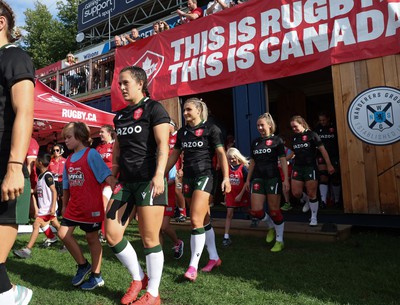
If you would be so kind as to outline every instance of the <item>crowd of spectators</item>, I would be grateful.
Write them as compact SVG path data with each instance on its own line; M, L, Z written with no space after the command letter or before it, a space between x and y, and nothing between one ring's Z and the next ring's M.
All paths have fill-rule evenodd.
M69 70L61 75L60 92L67 96L72 96L87 92L89 87L88 84L90 78L92 82L91 89L96 90L103 87L107 87L111 85L111 77L113 73L114 64L108 59L101 59L97 61L93 61L91 69L92 77L88 78L90 69L89 64L82 65L78 65L78 58L69 52L64 62L64 67L69 67L76 64L76 68ZM197 0L187 0L187 8L183 8L176 10L179 18L175 25L176 26L194 21L200 18L214 14L239 4L246 2L248 0L213 0L209 2L205 10L198 6ZM160 33L170 29L170 25L165 20L159 20L153 23L153 28L148 37L141 36L137 28L132 28L130 33L124 33L119 35L115 35L110 47L110 51L120 47L137 42L137 41ZM54 79L49 79L49 84L54 90L56 86Z

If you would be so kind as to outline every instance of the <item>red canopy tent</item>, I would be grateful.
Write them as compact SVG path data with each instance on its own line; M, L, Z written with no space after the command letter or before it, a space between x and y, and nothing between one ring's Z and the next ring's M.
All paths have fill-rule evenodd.
M38 80L37 79L35 89L34 112L34 129L33 136L41 146L51 141L63 142L61 132L66 123L73 121L80 121L85 123L90 127L92 137L98 136L98 132L100 127L106 124L113 125L114 114L96 109L59 94Z

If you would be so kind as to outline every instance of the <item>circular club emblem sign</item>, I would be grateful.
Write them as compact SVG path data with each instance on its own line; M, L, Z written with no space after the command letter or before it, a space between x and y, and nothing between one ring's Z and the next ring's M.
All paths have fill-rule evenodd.
M362 141L374 145L387 145L392 144L400 140L400 90L395 88L382 86L368 89L362 92L355 97L350 106L347 114L349 127L356 137Z

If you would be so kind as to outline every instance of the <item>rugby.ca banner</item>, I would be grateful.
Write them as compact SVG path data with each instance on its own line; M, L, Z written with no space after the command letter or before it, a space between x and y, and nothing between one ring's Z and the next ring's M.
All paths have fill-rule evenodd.
M329 65L395 54L400 52L400 0L349 0L263 1L253 0L218 13L196 20L116 50L116 62L112 87L112 107L114 111L121 108L125 105L118 87L118 73L124 66L134 65L142 67L147 73L151 98L158 100L180 96L189 95L314 71Z

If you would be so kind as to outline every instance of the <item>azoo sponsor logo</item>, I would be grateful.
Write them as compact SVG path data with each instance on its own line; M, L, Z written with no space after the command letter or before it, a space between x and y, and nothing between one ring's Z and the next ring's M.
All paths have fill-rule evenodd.
M253 154L256 155L260 154L271 153L272 150L269 148L267 149L259 149L253 150Z
M127 135L135 133L140 133L142 131L142 127L140 126L138 126L132 127L131 126L129 127L118 128L116 129L117 135Z
M182 144L182 148L190 148L201 147L205 144L201 141L197 142L183 142Z
M308 148L309 146L309 144L307 143L303 143L305 144L297 144L293 145L294 150L295 149Z

